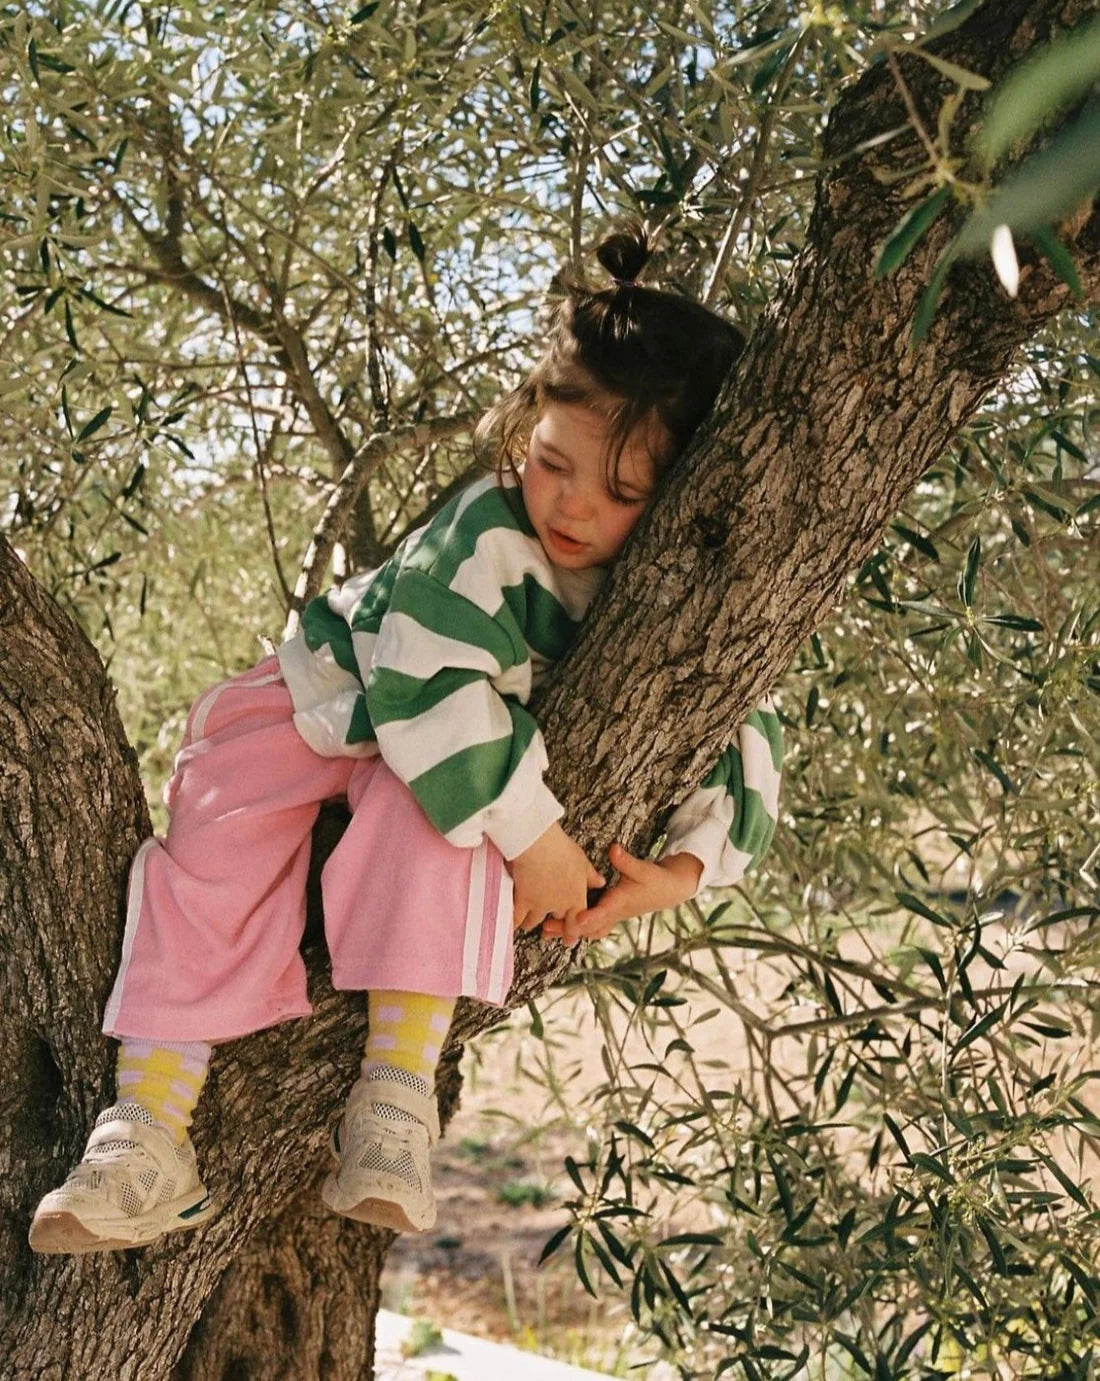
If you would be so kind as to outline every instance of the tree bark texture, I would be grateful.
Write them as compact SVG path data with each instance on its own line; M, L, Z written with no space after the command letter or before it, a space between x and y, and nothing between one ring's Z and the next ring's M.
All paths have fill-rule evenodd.
M0 1378L4 1381L244 1381L349 1381L372 1376L372 1331L387 1237L319 1214L316 1189L325 1164L327 1130L356 1071L365 1023L361 1000L332 992L319 948L307 952L315 1016L219 1049L194 1131L206 1180L222 1211L203 1231L136 1252L70 1258L32 1257L25 1228L38 1197L67 1171L110 1088L111 1047L98 1036L102 1008L118 960L126 869L149 826L135 764L103 668L90 644L44 595L0 538L0 1040ZM928 340L914 351L907 342L915 304L953 227L944 216L897 275L873 282L876 251L907 208L879 174L921 161L912 131L867 149L867 138L907 122L891 71L879 64L843 95L828 123L823 174L805 247L762 322L708 432L668 481L538 708L569 826L590 849L652 837L664 809L707 769L735 722L783 671L798 645L838 602L846 574L869 554L907 492L1009 368L1016 348L1070 301L1067 287L1025 256L1020 298L1010 302L984 262L954 269ZM994 80L1035 45L1096 12L1095 0L991 0L934 50ZM559 945L521 944L512 1005L538 995L571 961ZM441 1077L444 1121L457 1101L460 1043L494 1021L494 1010L460 1003ZM1090 299L1100 288L1100 214L1088 207L1064 231ZM948 85L930 65L911 57L900 66L922 117L932 128ZM979 108L974 100L959 119L960 139Z

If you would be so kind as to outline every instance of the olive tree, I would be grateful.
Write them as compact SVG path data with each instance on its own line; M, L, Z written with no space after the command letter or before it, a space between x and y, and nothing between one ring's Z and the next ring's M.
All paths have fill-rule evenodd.
M644 214L660 245L654 271L726 310L752 332L748 352L709 426L667 482L538 708L570 826L595 856L615 837L644 846L756 696L784 675L791 764L776 864L757 887L591 957L608 1031L618 1003L659 1042L660 1077L609 1076L607 1145L577 1166L572 1244L583 1283L602 1271L685 1374L795 1375L812 1360L889 1376L1015 1365L1071 1375L1091 1353L1097 1291L1084 1167L1095 1125L1078 1068L1058 1050L1087 1039L1096 792L1094 377L1087 312L1100 276L1087 0L963 4L934 24L924 5L813 6L426 6L384 1L349 13L320 6L26 6L3 17L4 221L12 290L0 303L6 409L2 684L3 1116L3 1327L13 1376L368 1376L385 1236L320 1214L316 1200L326 1132L358 1060L363 1004L328 988L323 955L308 951L316 1016L220 1050L195 1136L221 1215L200 1234L143 1252L65 1260L30 1257L24 1230L36 1197L71 1163L111 1077L98 1019L118 954L126 864L150 823L139 771L161 779L189 691L276 641L305 595L352 565L372 562L469 474L471 421L537 352L540 295L615 213ZM736 1085L693 1064L690 1027L668 1031L685 993L709 993L743 1028L753 1064ZM515 1006L574 976L571 955L534 941L521 947ZM779 968L781 1017L748 999L730 956L747 950ZM458 1095L458 1053L495 1014L463 1004L440 1073L444 1116ZM1056 41L1056 78L1015 87L987 119L987 97L1023 59ZM659 1233L670 1183L703 1214L688 1233ZM1010 925L990 905L1009 884L1027 905Z

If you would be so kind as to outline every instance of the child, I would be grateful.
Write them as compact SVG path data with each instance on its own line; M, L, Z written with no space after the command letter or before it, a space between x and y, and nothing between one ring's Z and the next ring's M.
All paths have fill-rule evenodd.
M503 1005L512 979L512 925L572 941L603 936L619 919L678 904L706 885L733 883L764 853L774 828L781 748L778 720L767 701L749 716L709 777L672 815L662 857L649 863L614 845L610 858L621 877L589 908L586 893L605 882L559 823L562 809L542 778L547 762L541 735L526 707L534 686L569 645L602 578L645 510L661 471L680 453L708 412L743 343L735 328L690 299L640 286L635 281L649 254L638 227L605 240L596 255L615 281L602 291L571 284L554 318L547 350L522 387L496 407L478 429L478 443L496 442L498 471L474 483L407 539L380 569L360 575L306 606L301 631L272 658L202 695L192 709L167 796L172 822L166 839L146 841L133 862L121 966L105 1014L104 1031L120 1039L116 1103L98 1116L80 1165L37 1206L29 1237L37 1252L83 1252L141 1245L205 1221L212 1211L187 1133L214 1045L309 1012L299 947L311 830L322 801L346 798L352 819L322 874L325 924L335 986L370 994L366 1055L331 1143L336 1166L321 1194L333 1212L405 1232L428 1229L436 1219L427 1156L438 1131L433 1074L458 995Z

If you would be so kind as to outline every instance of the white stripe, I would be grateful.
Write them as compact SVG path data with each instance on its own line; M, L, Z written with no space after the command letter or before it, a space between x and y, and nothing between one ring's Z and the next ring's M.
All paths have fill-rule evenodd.
M330 646L326 644L313 653L308 650L304 637L300 635L281 645L278 652L281 673L290 693L295 711L307 711L343 694L358 694L362 687L360 678L344 669L337 663Z
M125 928L119 970L104 1014L103 1029L113 1025L117 1018L122 999L124 982L130 962L143 899L145 860L148 851L160 843L156 838L149 838L139 848L132 863L131 870Z
M486 846L484 842L472 852L462 967L462 993L469 995L477 993L477 974L480 951L484 904L486 860Z
M486 682L479 681L460 688L415 718L393 721L375 726L380 750L393 770L404 782L410 782L424 772L464 749L511 737L513 733L512 719L504 703Z
M376 646L379 634L361 631L353 631L350 636L359 672L359 680L364 684L374 660Z
M502 864L498 903L491 961L489 984L486 996L489 1001L503 1004L506 994L503 988L503 973L509 933L513 929L514 914L513 893L510 874Z
M502 526L488 529L480 534L473 552L457 568L448 588L463 595L494 618L499 611L502 586L519 584L525 575L530 575L563 606L575 622L582 618L606 575L604 568L590 568L579 572L565 571L552 565L538 539Z
M346 580L342 585L331 588L326 593L325 598L329 609L349 623L356 607L375 580L380 572L375 568L360 572Z
M392 609L383 619L371 662L373 666L393 669L421 680L426 680L445 668L475 670L491 676L500 673L501 663L484 647L431 630L409 615Z
M756 726L746 723L739 728L739 745L741 752L745 788L755 789L761 795L767 814L775 820L778 813L778 798L780 775L774 768L770 746L766 737Z
M380 630L368 652L354 640L369 635L353 635L357 660L366 677L366 669L376 666L397 671L425 682L444 670L471 670L484 673L498 693L514 696L524 703L530 698L533 671L530 662L525 660L502 671L499 661L483 647L427 629L413 617L393 610L385 616Z

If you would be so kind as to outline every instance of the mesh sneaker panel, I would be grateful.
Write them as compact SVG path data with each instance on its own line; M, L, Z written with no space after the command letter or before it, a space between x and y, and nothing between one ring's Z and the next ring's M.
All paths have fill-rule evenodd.
M385 1064L371 1066L367 1079L384 1079L401 1084L425 1096L431 1095L432 1087L423 1077L400 1067Z
M142 1202L130 1183L126 1180L119 1188L119 1202L124 1212L130 1217L134 1217L140 1214L142 1209Z
M158 1206L167 1203L174 1197L176 1188L176 1181L170 1178L165 1181L157 1200Z
M124 1102L112 1106L106 1109L97 1116L94 1126L98 1127L108 1122L117 1120L141 1123L151 1127L157 1125L155 1120L151 1113L139 1104L132 1102Z
M372 1142L365 1147L358 1161L359 1167L387 1173L403 1180L415 1190L420 1191L422 1187L420 1178L416 1170L413 1158L408 1150L403 1150L396 1160L385 1157L378 1143Z
M159 1177L157 1171L153 1169L148 1169L141 1172L137 1177L138 1181L147 1192L151 1191L156 1184Z
M380 1116L391 1119L408 1123L415 1123L421 1121L411 1113L388 1103L377 1102L372 1104L374 1109Z
M433 1093L432 1086L421 1076L397 1066L382 1064L372 1066L368 1079L368 1083L372 1080L383 1079L399 1084L426 1098ZM413 1114L389 1103L379 1101L372 1104L380 1116L403 1122L412 1123L422 1121Z
M110 1152L125 1151L140 1149L137 1143L130 1140L113 1140L101 1143L90 1150L88 1154L89 1159Z

